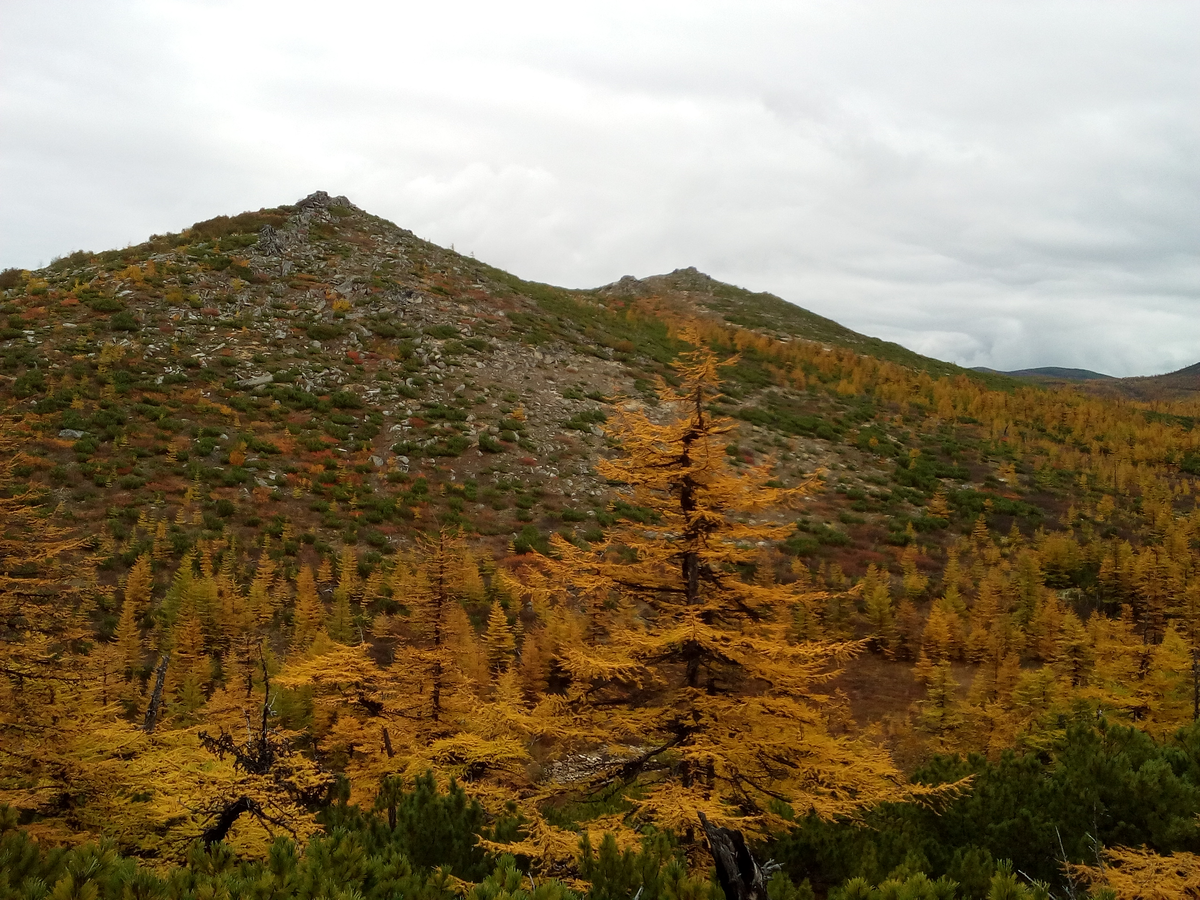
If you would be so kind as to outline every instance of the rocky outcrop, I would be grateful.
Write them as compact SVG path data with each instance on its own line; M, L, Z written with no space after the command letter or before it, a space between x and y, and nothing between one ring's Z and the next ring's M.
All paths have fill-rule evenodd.
M272 256L279 257L283 255L283 246L279 233L269 224L264 226L260 229L257 247L258 252L266 256Z

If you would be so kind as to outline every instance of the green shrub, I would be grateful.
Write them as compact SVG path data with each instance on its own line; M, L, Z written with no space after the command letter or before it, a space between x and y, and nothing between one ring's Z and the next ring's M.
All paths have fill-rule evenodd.
M439 456L455 457L459 456L470 447L471 443L469 439L462 435L455 434L447 437L437 442L431 449L434 455Z
M550 552L548 536L543 535L533 524L526 524L512 541L512 551L517 554L526 554L532 552L537 552L547 556Z
M126 306L114 297L108 296L100 296L87 301L86 305L94 311L107 314L125 311Z
M595 409L583 410L575 414L563 423L564 428L581 431L590 432L593 426L607 422L607 416L602 409Z
M306 326L306 333L311 340L322 341L327 341L341 336L346 332L343 327L330 324L318 323L312 323Z
M450 339L459 337L459 332L457 328L448 324L442 324L428 327L424 329L424 334L437 339Z
M110 326L113 330L129 332L135 332L140 330L140 325L132 313L127 310L116 313L110 318Z

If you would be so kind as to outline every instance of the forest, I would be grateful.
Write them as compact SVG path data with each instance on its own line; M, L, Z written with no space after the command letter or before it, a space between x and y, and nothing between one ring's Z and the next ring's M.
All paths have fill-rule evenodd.
M7 277L0 475L0 897L212 897L733 898L713 868L712 828L743 835L769 898L1200 897L1200 441L1192 398L1137 401L927 368L789 334L779 319L711 315L667 288L626 296L582 295L519 282L471 261L428 259L410 277L442 296L508 296L505 315L400 332L333 290L293 275L297 292L322 291L323 325L294 326L315 344L349 338L349 321L372 322L341 363L354 378L334 389L304 384L295 352L256 385L232 355L155 376L150 305L124 334L121 284L196 314L216 336L250 333L229 309L199 310L176 285L211 276L232 305L270 284L230 248L257 220L216 223L98 263L85 255L45 272ZM616 393L582 380L561 390L550 442L533 399L511 382L446 391L430 367L502 353L505 340L539 354L587 345L632 373ZM179 240L197 275L148 257ZM571 464L592 472L597 491L565 493ZM40 327L58 350L39 366L27 350ZM370 384L392 389L407 415L378 407ZM356 219L328 213L329 240Z

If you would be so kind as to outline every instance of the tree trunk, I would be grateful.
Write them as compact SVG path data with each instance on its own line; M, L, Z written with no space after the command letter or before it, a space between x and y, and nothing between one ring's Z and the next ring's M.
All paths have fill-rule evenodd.
M699 815L715 863L718 879L727 900L768 900L765 873L750 853L741 832L711 825L702 811Z
M155 674L155 682L144 718L143 730L147 733L151 733L155 730L162 708L166 673L169 660L169 654L164 654L161 658Z
M235 822L244 812L252 812L257 809L257 805L250 797L243 796L235 800L225 804L214 823L207 828L201 835L201 840L204 846L207 847L224 840Z

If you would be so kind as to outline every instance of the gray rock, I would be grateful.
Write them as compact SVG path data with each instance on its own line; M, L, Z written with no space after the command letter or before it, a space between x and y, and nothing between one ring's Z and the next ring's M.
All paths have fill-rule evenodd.
M266 375L257 376L239 381L238 386L244 388L256 388L273 382L273 374L264 374Z
M83 431L71 429L63 429L58 432L58 438L76 440L83 438L88 433Z
M301 210L316 208L324 208L328 206L330 202L330 198L326 191L318 190L299 201L295 206Z
M278 233L270 224L266 224L260 229L257 248L262 255L282 257L283 249Z

